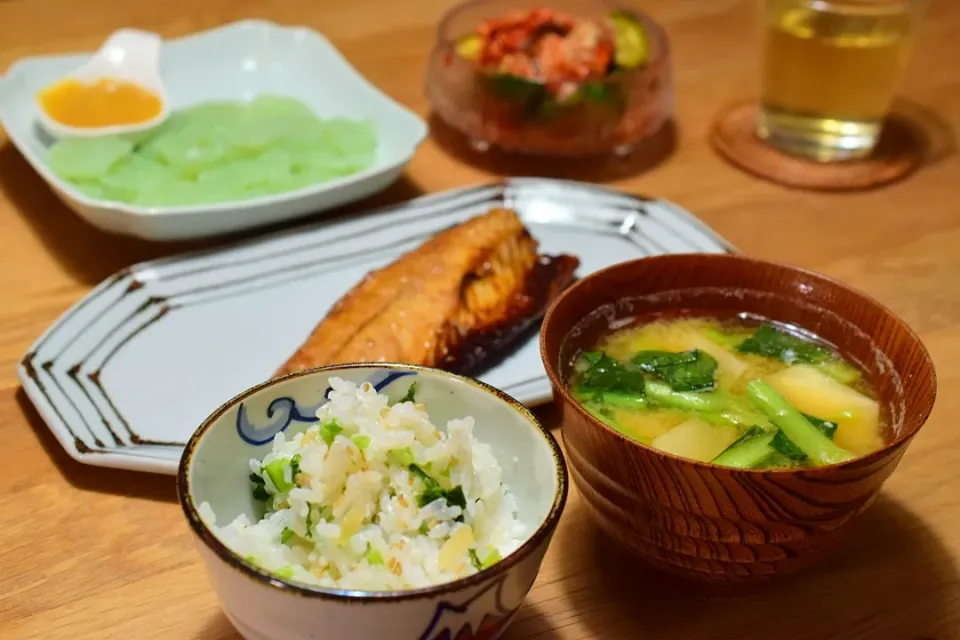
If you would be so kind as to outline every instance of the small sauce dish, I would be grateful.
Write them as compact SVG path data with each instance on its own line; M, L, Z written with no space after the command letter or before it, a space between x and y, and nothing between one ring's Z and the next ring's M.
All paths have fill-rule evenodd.
M54 138L68 138L126 134L147 130L159 125L169 116L169 108L165 88L161 79L159 59L162 42L161 37L154 33L132 29L121 29L112 34L86 64L37 93L35 97L42 127Z

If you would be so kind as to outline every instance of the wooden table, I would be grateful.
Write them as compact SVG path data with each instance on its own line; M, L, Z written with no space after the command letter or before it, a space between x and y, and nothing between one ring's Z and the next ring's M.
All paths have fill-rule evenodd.
M375 200L384 202L490 179L496 172L549 173L598 180L683 203L749 255L802 264L843 279L883 300L918 330L935 356L941 392L936 410L846 550L824 566L745 601L699 602L661 589L656 578L617 555L587 517L575 491L533 591L507 639L831 639L960 640L960 431L956 419L960 406L960 298L960 164L951 131L960 129L960 2L933 0L902 92L911 100L903 104L922 124L932 142L926 166L904 182L870 193L827 195L788 191L742 174L719 160L705 142L712 115L751 91L757 71L757 46L750 36L755 5L745 0L648 0L642 5L665 25L674 42L678 125L653 156L622 165L574 169L512 163L475 168L431 139L416 156L405 179ZM84 467L63 453L19 388L13 368L35 338L65 309L110 272L134 262L183 249L107 235L87 225L57 201L11 145L0 146L0 336L0 523L0 636L4 640L32 638L237 639L220 611L176 502L173 478ZM139 2L120 0L0 0L0 69L27 55L91 50L115 28L137 25L171 37L252 16L323 30L371 82L421 113L427 113L421 78L434 26L449 0L226 0Z

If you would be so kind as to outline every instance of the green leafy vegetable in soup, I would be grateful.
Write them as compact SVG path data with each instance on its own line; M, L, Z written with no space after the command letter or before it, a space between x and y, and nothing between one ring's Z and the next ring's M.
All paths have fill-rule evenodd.
M842 462L882 448L887 428L873 389L867 385L859 369L827 344L771 322L758 323L747 319L725 322L704 318L680 318L635 324L611 332L578 358L569 384L574 396L591 415L621 434L675 455L742 469L775 469L819 466Z
M674 391L700 391L714 388L716 384L715 376L718 366L717 360L708 354L699 350L694 350L688 352L674 353L659 351L641 351L633 358L633 362L643 370L665 380Z
M588 352L582 358L583 367L582 380L585 387L609 391L617 391L642 393L644 389L644 378L641 371L629 363L620 362L601 352Z
M736 350L742 353L751 353L782 360L789 365L795 362L810 363L815 363L831 358L831 353L827 349L803 340L791 334L778 330L771 325L765 324L756 330L752 336L738 345Z

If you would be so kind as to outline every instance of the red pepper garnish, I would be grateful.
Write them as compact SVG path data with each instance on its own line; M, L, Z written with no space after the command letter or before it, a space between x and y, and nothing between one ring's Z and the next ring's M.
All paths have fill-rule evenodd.
M546 84L551 87L571 82L581 82L592 77L603 77L615 52L613 35L606 23L582 20L544 8L537 8L527 12L513 10L501 17L486 20L479 25L475 33L483 40L477 63L483 69L514 75Z

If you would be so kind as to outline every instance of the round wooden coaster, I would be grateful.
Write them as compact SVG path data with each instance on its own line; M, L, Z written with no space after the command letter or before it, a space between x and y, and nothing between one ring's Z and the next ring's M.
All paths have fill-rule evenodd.
M758 105L753 101L735 105L720 113L712 128L710 140L715 150L731 163L761 178L793 188L829 190L854 190L875 187L902 178L919 166L923 157L923 144L914 126L902 117L892 116L885 124L881 138L872 154L865 159L828 163L821 163L783 153L764 142L755 133Z

